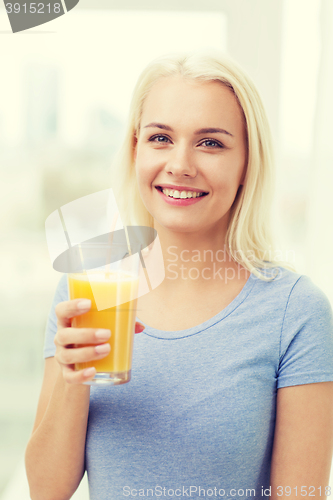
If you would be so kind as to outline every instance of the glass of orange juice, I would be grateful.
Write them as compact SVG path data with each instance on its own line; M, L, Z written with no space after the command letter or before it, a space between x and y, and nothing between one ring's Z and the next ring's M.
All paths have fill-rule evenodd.
M91 385L97 384L112 385L117 385L129 382L131 378L131 371L139 275L140 256L138 252L130 256L127 246L121 244L103 243L83 243L79 245L80 261L79 272L68 273L68 286L70 299L84 298L91 300L91 309L86 313L72 319L72 327L99 328L111 330L111 336L109 340L111 347L109 354L101 359L83 363L76 363L75 370L96 367L96 374L93 380L84 383Z

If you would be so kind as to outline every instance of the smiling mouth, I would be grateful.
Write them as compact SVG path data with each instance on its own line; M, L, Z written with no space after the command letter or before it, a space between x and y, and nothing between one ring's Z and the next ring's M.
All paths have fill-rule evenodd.
M183 190L183 191L176 190L165 188L164 189L160 186L155 186L157 190L158 190L167 196L174 199L186 199L202 197L207 195L209 193L192 191L187 191Z

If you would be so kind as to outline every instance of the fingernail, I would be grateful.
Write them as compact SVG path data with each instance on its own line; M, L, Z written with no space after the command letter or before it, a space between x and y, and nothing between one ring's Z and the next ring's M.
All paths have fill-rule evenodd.
M89 377L94 374L95 374L96 370L94 367L90 367L90 368L85 369L83 373L84 377Z
M141 325L137 325L135 328L135 333L141 333L144 329L145 331L145 327Z
M111 331L106 329L100 329L95 332L96 339L97 338L99 340L107 340L111 335Z
M87 299L83 299L77 303L77 307L79 310L83 310L90 309L91 305L91 300Z
M98 354L106 353L109 352L110 348L110 345L108 344L103 344L95 347L95 352Z

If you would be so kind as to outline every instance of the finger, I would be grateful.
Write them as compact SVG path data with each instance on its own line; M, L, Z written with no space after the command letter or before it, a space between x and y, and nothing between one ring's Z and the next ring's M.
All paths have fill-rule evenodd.
M111 331L106 329L86 328L75 328L71 327L58 330L58 331L54 340L56 344L63 346L67 346L73 344L100 344L108 340L111 335Z
M87 362L104 358L110 352L111 348L110 344L106 343L95 346L91 346L76 348L59 348L56 353L56 358L58 362L62 365L69 365L77 363Z
M58 327L66 327L71 325L71 318L85 313L90 310L91 306L91 300L87 299L75 299L67 301L58 303L55 309L56 314L58 319Z
M81 384L88 381L92 380L95 376L96 372L96 370L94 367L90 367L82 370L76 370L72 367L69 365L63 367L63 378L64 378L66 382L73 384Z
M135 333L141 333L145 328L145 326L139 322L136 322L135 325Z

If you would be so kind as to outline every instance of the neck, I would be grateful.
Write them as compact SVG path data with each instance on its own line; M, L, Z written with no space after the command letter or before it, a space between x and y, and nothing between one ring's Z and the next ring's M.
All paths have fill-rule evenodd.
M236 278L244 278L244 268L236 263L231 257L229 253L225 242L226 228L217 231L216 228L212 229L207 229L203 232L175 232L161 226L155 221L154 226L158 234L162 249L165 267L165 275L164 286L178 286L188 288L200 287L205 286L211 287L213 284L220 285Z

